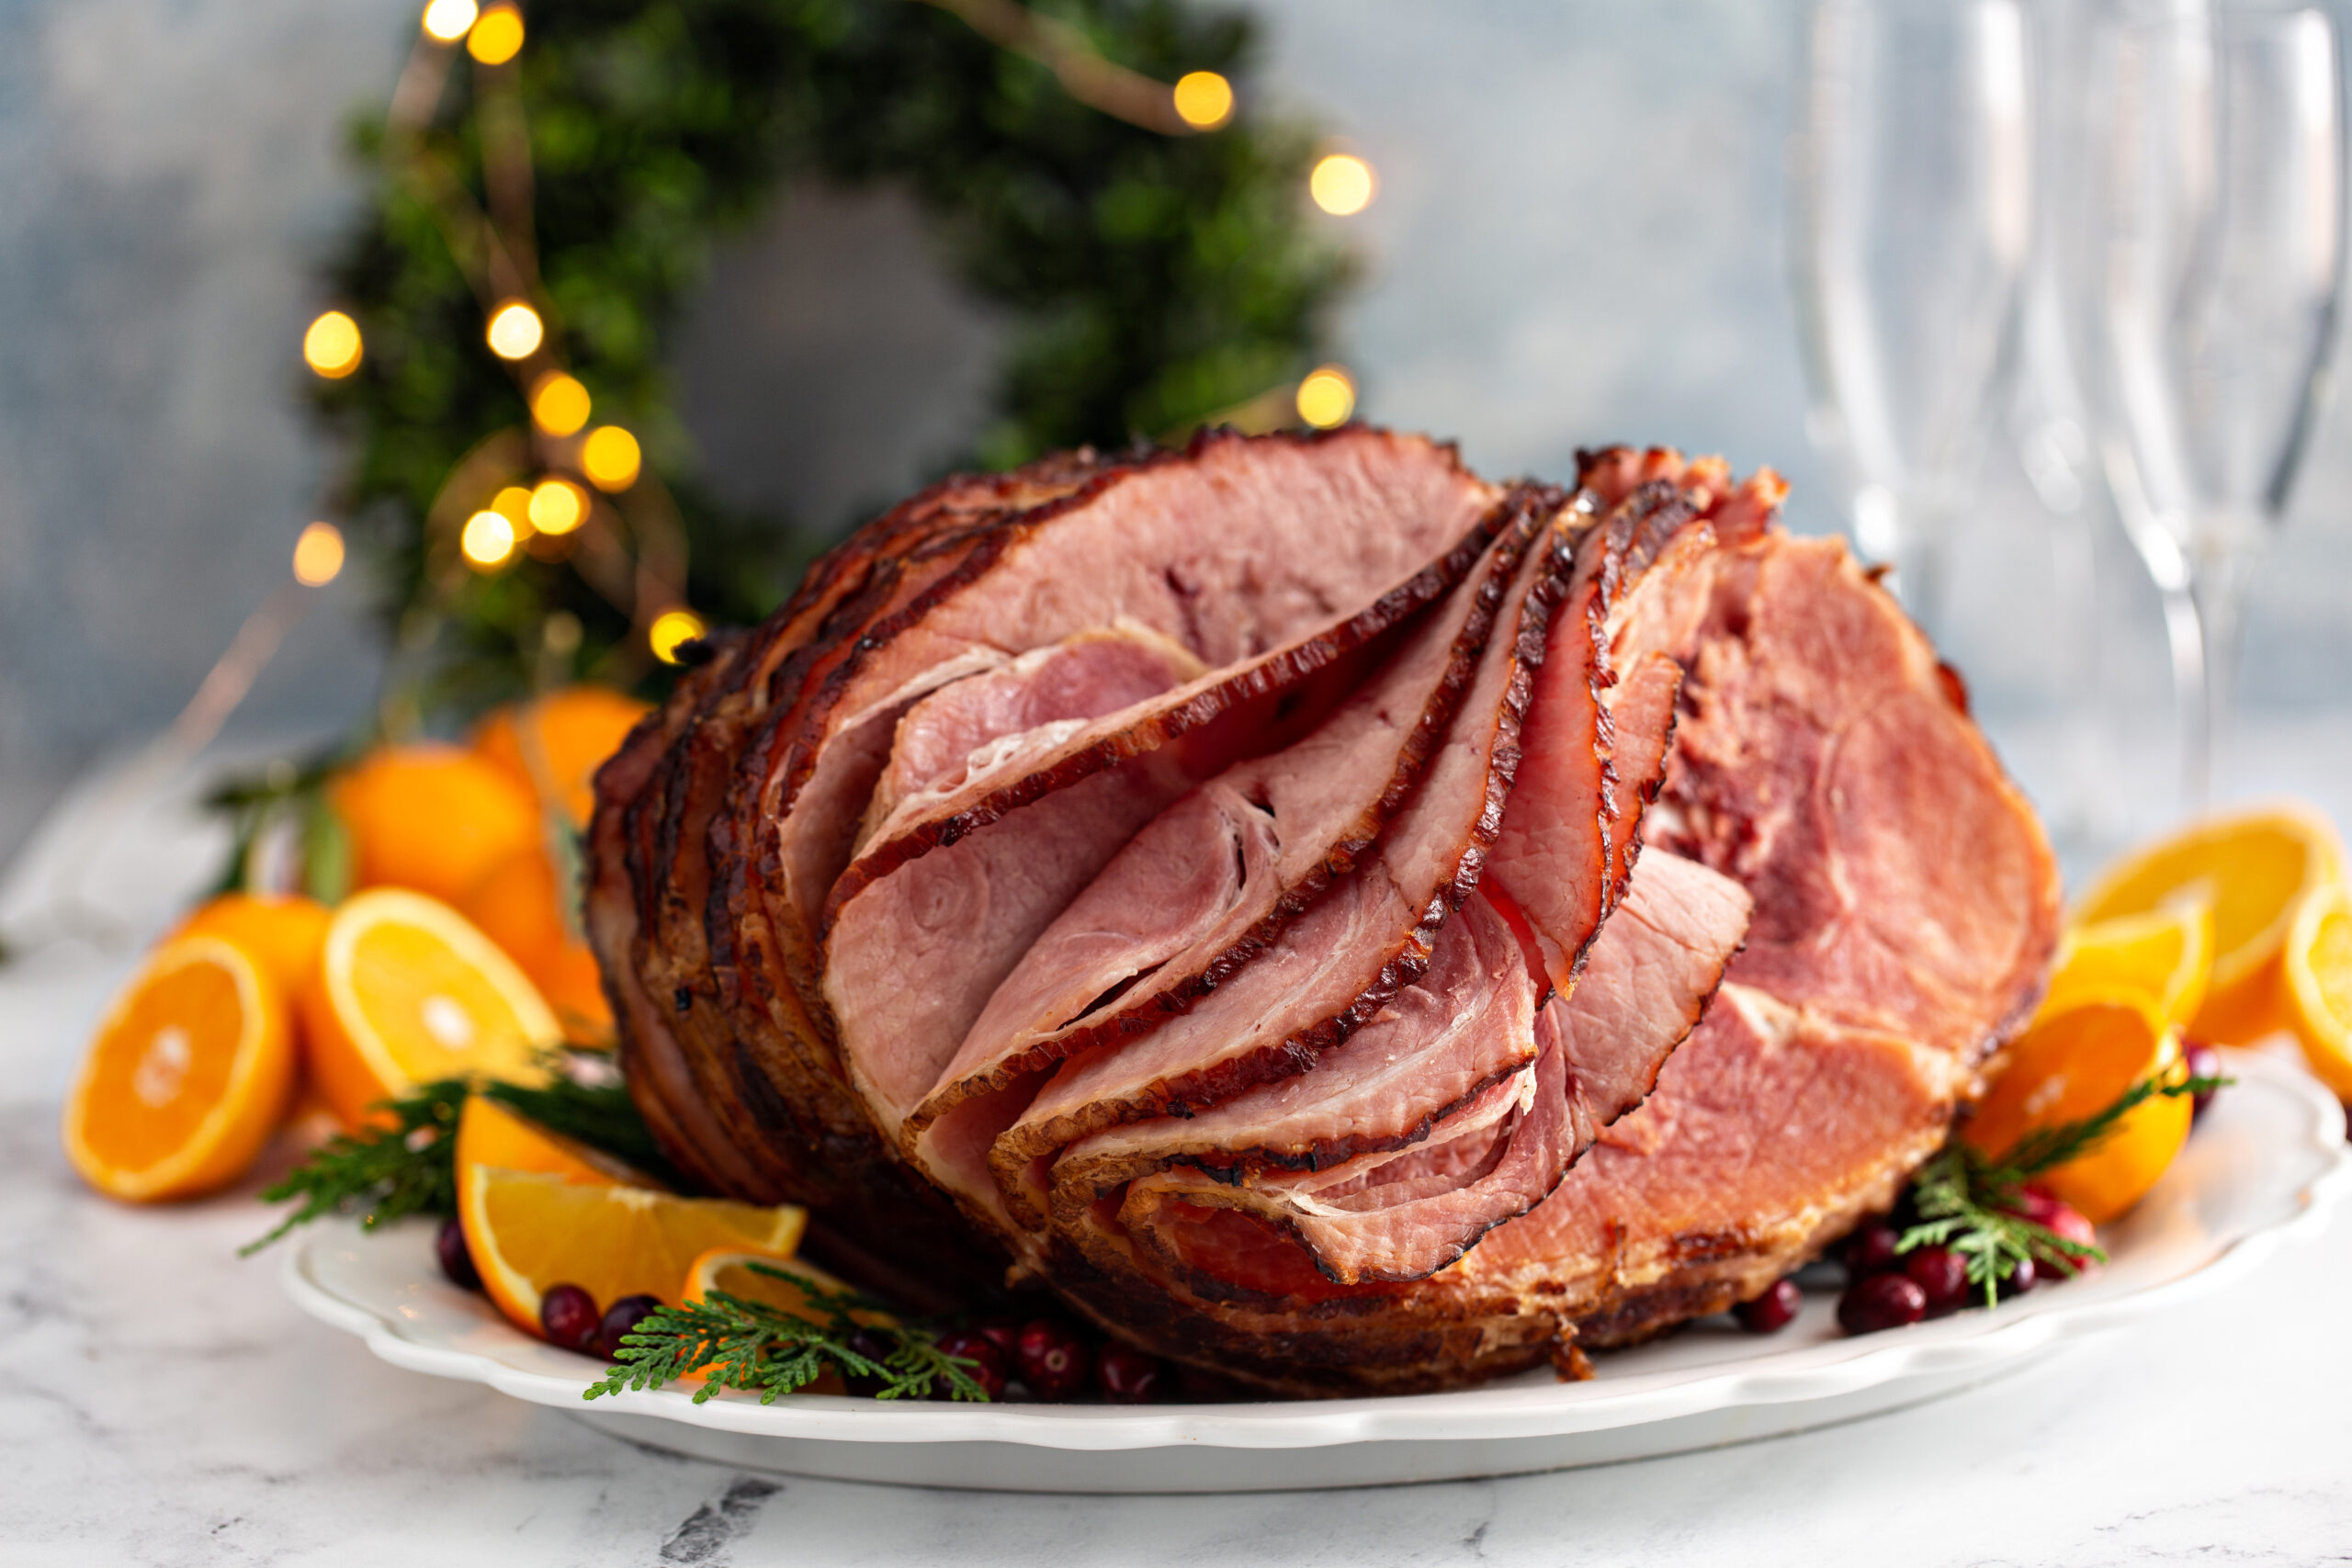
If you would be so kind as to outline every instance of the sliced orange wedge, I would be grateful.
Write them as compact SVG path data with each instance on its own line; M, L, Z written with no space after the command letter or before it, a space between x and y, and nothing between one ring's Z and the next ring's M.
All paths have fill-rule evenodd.
M317 967L300 1002L305 1043L322 1095L348 1125L359 1125L377 1102L434 1079L475 1073L516 1081L538 1081L535 1052L562 1038L556 1018L522 972L497 946L445 904L407 890L379 889L354 896L334 910Z
M2298 910L2284 950L2283 973L2293 1028L2313 1071L2341 1098L2352 1100L2352 893L2340 884L2310 894Z
M2129 856L2108 873L2085 897L2076 918L2084 922L2203 905L2211 910L2215 950L2208 996L2188 1026L2189 1034L2203 1040L2243 1044L2290 1023L2282 1012L2280 959L2296 909L2310 892L2344 879L2345 850L2331 823L2307 807L2282 807L2207 819Z
M729 1201L684 1198L639 1188L577 1182L560 1174L471 1167L459 1194L460 1216L473 1260L492 1300L514 1324L537 1335L542 1294L558 1283L579 1285L604 1309L626 1295L646 1294L676 1303L695 1259L711 1250L729 1249L779 1257L792 1253L805 1227L806 1212L791 1205L765 1208Z
M784 1270L823 1290L841 1291L851 1289L843 1281L808 1262L789 1257L738 1248L715 1248L695 1258L687 1273L682 1300L689 1303L701 1302L716 1292L760 1303L820 1323L826 1318L809 1307L806 1292L788 1280L755 1270L751 1265L759 1264ZM860 1310L852 1314L859 1321L877 1327L896 1321L887 1314Z
M285 1002L260 956L218 936L194 935L167 942L153 953L103 1019L65 1108L62 1132L68 1158L92 1186L117 1198L144 1202L198 1195L232 1182L250 1166L285 1116L297 1061Z
M2179 1037L2145 997L2130 989L2082 996L2044 1010L2008 1048L2005 1067L1960 1134L1968 1144L1996 1158L2031 1132L2093 1116L2146 1077L2176 1076L2181 1069ZM2187 1097L2157 1096L2128 1112L2118 1128L2087 1154L2034 1178L2095 1224L2109 1223L2129 1210L2152 1188L2176 1156L2188 1134L2192 1108Z
M655 1187L659 1185L613 1157L534 1123L481 1093L469 1095L460 1113L454 1151L456 1179L460 1193L468 1188L469 1168L482 1167L549 1174L578 1182Z
M2133 990L2147 998L2170 1026L2184 1027L2201 1007L2209 987L2213 951L2213 923L2210 908L2199 903L2188 908L2120 917L2071 928L2063 942L2042 1011L2057 1010L2072 999L2117 989Z
M317 900L300 895L266 896L232 893L213 898L193 911L174 935L209 934L225 937L262 960L290 1002L305 987L318 960L331 912Z

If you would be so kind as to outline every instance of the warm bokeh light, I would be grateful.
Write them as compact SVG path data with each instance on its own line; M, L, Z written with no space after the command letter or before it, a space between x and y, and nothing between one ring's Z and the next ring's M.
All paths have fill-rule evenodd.
M468 52L479 62L492 66L505 63L518 53L526 38L522 14L513 4L498 3L482 9L467 37Z
M497 512L513 525L518 540L526 536L534 530L530 520L531 489L523 486L511 485L501 489L492 498L489 509Z
M1299 383L1295 401L1300 418L1316 428L1329 428L1344 423L1354 411L1356 397L1354 383L1344 368L1337 366L1324 366L1311 372Z
M582 446L581 456L582 468L593 483L610 493L626 490L635 482L641 468L641 454L639 442L628 430L608 424L592 432Z
M492 570L505 562L514 552L515 538L514 526L496 511L484 510L473 513L465 524L460 539L461 550L470 565L481 570Z
M440 42L450 43L465 36L477 18L476 0L431 0L423 15L422 26L427 36Z
M330 582L340 573L345 556L345 541L338 528L325 521L314 521L306 525L298 537L292 556L292 570L297 581L305 586L319 587Z
M354 319L341 310L329 310L319 315L307 328L302 345L303 358L313 371L326 378L340 378L352 373L360 364L363 353L362 336Z
M498 308L491 317L486 333L487 341L494 353L509 361L526 358L538 347L543 339L544 330L539 316L529 305L518 300L510 300Z
M704 635L707 627L700 616L683 609L672 609L656 616L648 630L649 644L655 655L664 662L677 664L681 646Z
M533 419L545 433L558 437L572 435L586 423L592 409L591 396L580 380L561 371L552 371L541 377L532 387L529 401Z
M1173 103L1178 115L1189 125L1198 130L1211 130L1222 126L1230 118L1234 105L1234 94L1228 80L1215 72L1198 71L1182 75L1173 87Z
M1318 160L1310 175L1310 195L1318 207L1334 216L1349 216L1361 211L1370 204L1375 193L1375 178L1371 165L1361 158L1347 153L1332 153Z
M537 532L552 536L568 534L580 526L587 515L587 498L578 486L563 479L549 479L542 481L531 491L528 505L528 520Z

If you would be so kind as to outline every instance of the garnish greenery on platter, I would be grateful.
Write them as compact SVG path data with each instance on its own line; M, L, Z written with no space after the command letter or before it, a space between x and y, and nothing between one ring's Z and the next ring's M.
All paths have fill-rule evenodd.
M410 1215L445 1217L456 1213L455 1134L465 1101L473 1092L482 1094L551 1132L614 1157L659 1181L676 1187L681 1179L658 1147L620 1081L601 1081L609 1071L601 1055L565 1048L546 1054L547 1081L541 1085L457 1078L431 1081L383 1103L391 1122L331 1137L260 1195L264 1202L300 1202L274 1229L240 1251L247 1257L306 1224L329 1215L356 1213L364 1229L373 1230Z
M2222 1077L2198 1077L2165 1082L2145 1077L2093 1115L2030 1131L1996 1158L1956 1139L1930 1158L1913 1177L1905 1197L1917 1220L1904 1229L1896 1245L1898 1255L1934 1246L1948 1248L1964 1261L1970 1284L1983 1291L1986 1306L1995 1303L1999 1284L2025 1259L2070 1278L2087 1264L2104 1264L2108 1255L2098 1246L2065 1237L2021 1213L2025 1188L2033 1179L2093 1152L2113 1135L2130 1112L2152 1098L2195 1097L2234 1081Z
M692 1398L699 1404L727 1387L758 1393L763 1404L810 1385L830 1370L847 1379L875 1382L874 1398L933 1398L943 1389L953 1401L986 1402L989 1395L971 1373L977 1363L943 1352L934 1330L890 1321L882 1303L854 1291L828 1287L785 1267L749 1261L752 1272L788 1282L803 1293L807 1307L799 1313L717 1291L699 1302L659 1308L621 1338L615 1362L605 1376L584 1390L584 1399L658 1387L694 1375L704 1381Z

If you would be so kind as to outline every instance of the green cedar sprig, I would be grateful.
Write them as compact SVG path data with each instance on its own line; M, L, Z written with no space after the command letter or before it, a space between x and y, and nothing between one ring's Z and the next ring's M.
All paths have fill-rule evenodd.
M615 1362L605 1377L583 1391L584 1399L661 1386L695 1373L706 1380L692 1398L700 1404L724 1387L759 1392L763 1404L809 1385L830 1368L849 1378L879 1380L876 1399L929 1398L944 1383L950 1399L983 1403L989 1397L969 1371L978 1363L942 1352L933 1330L888 1321L881 1304L854 1291L835 1290L783 1268L750 1261L752 1272L791 1283L804 1294L808 1316L718 1291L700 1302L655 1311L622 1337ZM878 1358L859 1347L876 1339L888 1348Z
M301 1205L267 1234L240 1250L248 1257L303 1224L327 1215L356 1212L364 1228L373 1229L413 1213L444 1217L457 1213L453 1137L466 1098L478 1091L549 1131L596 1149L667 1185L683 1186L682 1179L660 1151L621 1082L591 1082L586 1074L603 1065L595 1055L559 1049L542 1055L548 1073L544 1085L526 1086L498 1080L438 1079L382 1103L395 1124L334 1135L260 1195L266 1203L300 1200Z
M453 1145L458 1118L470 1089L465 1080L452 1078L429 1083L385 1103L397 1125L336 1134L260 1194L266 1203L300 1200L301 1204L267 1234L240 1249L240 1257L253 1255L301 1225L324 1216L358 1210L362 1226L371 1230L411 1214L448 1215L456 1209Z
M1918 1221L1903 1231L1895 1250L1904 1254L1923 1247L1946 1247L1963 1259L1970 1283L1982 1289L1988 1307L1996 1301L1998 1282L2025 1259L2071 1276L2087 1263L2105 1263L2108 1255L2099 1247L2066 1238L2017 1212L2024 1186L2034 1177L2089 1154L2116 1132L2124 1117L2151 1098L2204 1094L2233 1080L2207 1076L2166 1084L2145 1077L2092 1116L2030 1132L1996 1159L1956 1140L1930 1158L1913 1178L1908 1196Z

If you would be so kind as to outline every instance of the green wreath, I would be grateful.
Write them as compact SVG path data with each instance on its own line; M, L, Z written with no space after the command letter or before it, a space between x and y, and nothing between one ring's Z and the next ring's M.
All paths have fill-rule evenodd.
M311 334L318 403L352 454L332 500L377 563L397 647L385 724L393 732L565 679L658 684L657 653L702 622L762 615L826 538L820 528L733 513L698 487L662 370L664 340L718 234L755 219L786 179L811 175L846 186L904 184L921 199L966 282L1017 321L996 387L995 420L966 465L1011 466L1056 447L1169 436L1239 411L1265 424L1289 418L1288 389L1316 359L1323 311L1348 274L1346 258L1309 236L1299 201L1315 138L1301 126L1259 123L1217 91L1246 66L1251 32L1245 19L1173 0L1068 0L1051 16L1006 0L571 0L522 14L503 1L477 17L472 0L435 0L386 118L356 129L356 150L377 174L368 207L332 267L331 288L357 337ZM492 350L484 325L528 328L498 314L517 302L541 329L537 347L512 360ZM560 534L532 524L531 486L558 480L547 524L584 502L582 519Z

